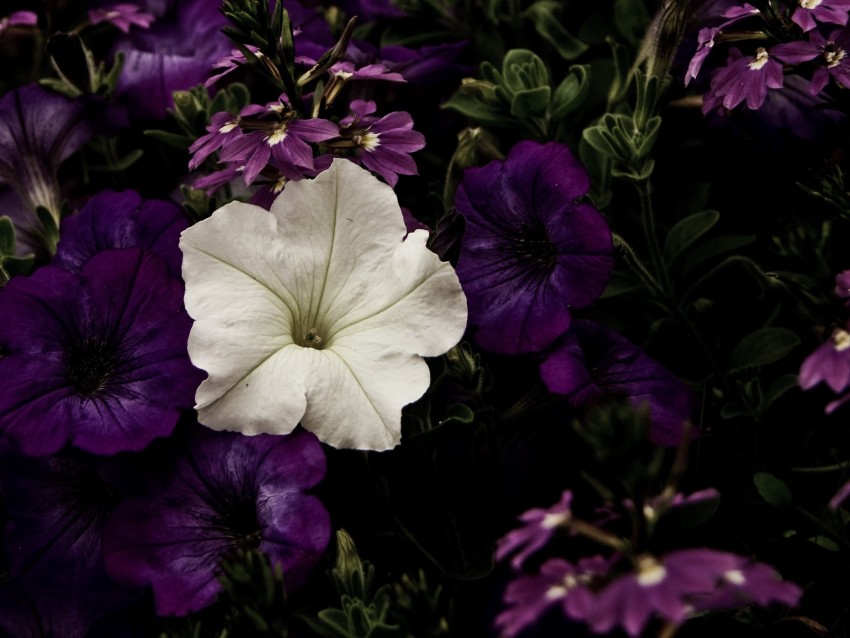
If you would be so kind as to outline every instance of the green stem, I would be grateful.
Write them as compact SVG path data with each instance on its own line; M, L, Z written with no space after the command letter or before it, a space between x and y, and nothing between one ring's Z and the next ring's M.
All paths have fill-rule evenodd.
M809 467L794 467L790 468L792 472L803 473L830 473L850 469L850 460L846 460L832 465Z
M651 195L651 188L649 180L642 180L635 183L640 200L642 223L653 269L655 276L665 293L670 290L670 284L657 234Z

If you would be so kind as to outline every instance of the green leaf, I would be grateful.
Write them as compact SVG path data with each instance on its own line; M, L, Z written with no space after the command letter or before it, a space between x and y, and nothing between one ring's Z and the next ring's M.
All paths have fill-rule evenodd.
M781 360L791 352L800 342L799 337L793 332L785 328L768 326L759 329L744 337L736 346L730 356L730 370L740 370L746 368L763 366Z
M631 293L637 290L641 289L641 282L630 273L615 271L610 277L607 285L603 293L600 298L611 298Z
M773 382L768 388L764 396L764 407L765 409L771 405L780 398L790 391L799 388L798 376L795 374L786 374Z
M728 235L708 239L699 243L689 251L680 254L681 259L675 259L671 264L670 270L678 269L680 274L685 275L706 262L725 253L737 250L755 241L756 237L752 235Z
M2 257L2 268L9 276L22 275L28 275L32 270L35 259L34 255L31 254L23 257L9 256Z
M559 120L580 108L586 101L590 86L590 65L572 65L570 69L570 73L562 80L553 93L550 118L555 121Z
M568 32L563 26L563 21L560 15L563 8L563 4L554 0L536 0L522 15L532 21L538 34L553 47L564 60L572 60L578 57L589 48L586 44Z
M769 504L778 507L787 507L791 505L793 500L791 492L785 482L770 473L764 472L758 472L753 477L753 481L761 497Z
M515 119L508 116L501 111L496 104L484 102L479 95L474 94L473 90L463 85L447 101L443 103L442 107L454 110L480 124L506 128L517 128L518 124Z
M665 240L663 250L665 258L669 263L693 244L698 239L711 229L720 220L720 214L714 210L706 210L688 216L678 222L670 229Z
M3 215L5 216L0 216L0 256L13 255L15 248L15 229L10 217Z
M549 105L551 95L551 91L550 87L546 86L531 90L518 91L514 96L511 105L511 114L516 117L520 118L539 117L543 116L547 110Z
M823 535L819 535L806 539L815 544L828 551L832 552L836 552L840 550L840 546L831 538L827 536Z
M649 24L650 19L646 9L644 0L616 0L614 7L614 21L617 29L631 44L637 44L641 42Z
M170 147L177 148L186 151L193 141L185 135L183 135L161 130L152 130L145 130L144 135L152 138Z

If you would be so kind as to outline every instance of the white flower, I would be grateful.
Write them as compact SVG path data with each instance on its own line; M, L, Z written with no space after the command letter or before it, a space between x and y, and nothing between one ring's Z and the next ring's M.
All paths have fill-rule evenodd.
M218 209L211 217L184 231L181 238L187 310L195 320L188 342L191 362L209 374L195 395L200 422L216 430L285 434L300 424L334 447L381 450L393 447L401 440L401 407L421 397L430 384L429 368L422 357L440 355L457 343L465 330L467 314L465 297L452 267L426 248L427 231L417 230L402 241L406 231L394 191L350 161L338 159L315 179L289 183L269 212L256 206L235 202Z

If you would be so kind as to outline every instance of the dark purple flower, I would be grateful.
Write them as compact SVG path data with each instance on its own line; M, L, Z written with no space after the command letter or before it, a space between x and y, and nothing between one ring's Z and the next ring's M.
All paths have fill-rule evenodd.
M428 86L452 79L471 74L471 67L456 62L467 45L467 41L441 43L433 46L425 46L418 49L412 49L402 46L392 45L381 47L379 51L379 57L390 70L400 73L407 82L423 86Z
M817 26L817 22L823 22L845 26L848 21L848 10L850 10L850 0L797 0L798 6L792 15L792 21L806 31L811 31Z
M147 494L123 501L107 524L104 540L106 565L109 572L118 582L139 587L152 586L159 615L183 615L211 604L221 588L217 579L221 560L240 549L259 549L283 570L288 590L302 584L327 546L330 532L329 516L319 499L304 492L319 483L325 472L325 458L317 437L302 430L286 436L259 435L255 436L217 432L199 426L190 433L186 451L168 466L151 472Z
M62 220L61 238L52 264L74 272L78 271L87 259L104 250L123 248L145 248L155 253L165 260L172 275L177 278L181 277L182 255L178 246L180 232L190 225L181 207L172 202L160 200L142 201L141 196L134 191L114 192L109 191L93 196L79 212Z
M0 35L9 28L15 26L33 26L37 25L38 17L34 12L28 11L14 11L10 15L0 18Z
M46 208L54 217L58 228L61 195L58 177L58 165L78 150L96 134L111 132L118 123L110 111L106 111L103 103L86 97L73 99L47 90L35 83L12 90L0 98L0 177L14 187L33 211L39 206ZM33 214L29 224L23 228L24 232L38 234L40 226Z
M654 443L661 445L677 445L681 440L684 424L692 415L694 400L692 393L684 383L628 340L598 323L587 320L576 320L563 338L555 344L540 367L541 377L551 392L567 396L570 404L577 408L582 408L593 404L603 396L625 396L636 407L647 404L652 425L651 436Z
M0 395L0 431L29 455L51 455L67 443L97 455L142 449L157 437L166 436L174 429L181 409L193 406L193 394L204 375L192 366L185 350L191 322L183 307L183 284L169 274L167 264L152 253L138 249L108 250L88 259L77 274L50 265L41 268L28 278L16 277L0 292L0 347L5 355L0 361L0 375L4 380Z
M560 144L525 141L513 146L505 161L494 160L484 167L467 169L456 194L455 207L466 217L467 227L462 243L457 273L468 299L470 324L478 329L475 338L482 347L495 352L512 353L541 351L567 330L571 321L571 308L586 307L602 293L613 266L612 237L607 222L592 205L581 201L589 190L589 178L584 168L566 147Z
M5 528L4 537L11 579L36 602L40 617L54 621L60 617L64 625L62 631L54 627L57 636L83 636L91 623L98 617L127 605L133 600L109 579L105 571L101 543L102 527L117 501L118 493L107 479L110 461L67 455L41 459L6 457L0 466L0 485L6 498L9 521Z
M691 80L696 78L705 60L714 46L716 37L727 27L746 18L760 14L760 10L746 2L744 5L731 7L722 14L727 20L715 27L705 28L700 29L698 34L697 49L689 64L684 83L687 87Z
M382 177L389 185L394 187L398 180L398 174L415 175L417 171L415 161L409 155L425 146L425 137L420 133L413 130L413 119L407 112L394 112L380 118L370 115L375 112L376 104L372 101L354 100L350 106L352 114L340 121L340 133L343 139L340 145L349 150L353 147L353 155L347 155L348 158Z
M791 604L795 603L801 592L794 584L781 582L774 572L762 564L753 564L745 558L730 553L709 549L686 549L669 553L660 560L649 554L637 556L635 571L618 577L598 593L595 604L586 619L593 631L603 634L620 625L632 638L639 636L650 618L656 615L671 623L681 624L698 609L729 609L752 603L763 605L776 601ZM770 580L764 578L769 570Z
M559 606L564 615L574 620L583 620L591 611L595 602L595 594L589 585L595 580L607 574L611 561L600 556L595 556L581 559L576 566L560 558L548 559L541 567L538 574L521 576L510 582L502 599L508 608L496 617L495 624L501 631L501 636L513 638L521 633L524 629L533 625L551 608Z
M840 30L835 30L827 38L817 31L811 31L808 35L808 41L798 41L777 45L770 50L773 55L784 62L791 64L798 64L819 58L820 63L815 70L808 88L811 95L817 95L827 84L831 76L839 85L850 86L850 58L847 53L850 49L850 28Z
M850 300L850 270L845 270L835 276L836 285L833 293L840 298ZM849 301L844 303L850 303Z
M836 327L829 339L825 342L804 360L799 373L799 383L802 389L806 390L811 388L823 381L836 393L845 392L850 386L850 332L841 327ZM826 405L826 412L831 413L850 398L850 393Z
M744 56L736 49L731 49L729 61L726 66L714 72L709 90L704 99L703 112L707 113L721 105L728 109L732 109L742 102L746 101L747 107L754 110L759 108L765 100L768 89L778 89L783 87L783 69L781 64L772 58L765 48L759 47L754 56Z
M114 44L113 51L123 51L126 57L116 90L134 116L145 119L160 119L166 116L166 109L173 106L173 91L188 89L204 81L214 63L231 50L231 42L220 30L227 22L220 10L220 3L207 0L185 0L179 1L147 0L144 7L157 18L148 30L137 30L118 39Z
M154 16L142 10L139 6L128 3L120 3L106 7L93 9L89 11L89 18L92 25L104 22L109 22L125 33L129 33L131 26L134 25L140 28L147 29L154 20Z

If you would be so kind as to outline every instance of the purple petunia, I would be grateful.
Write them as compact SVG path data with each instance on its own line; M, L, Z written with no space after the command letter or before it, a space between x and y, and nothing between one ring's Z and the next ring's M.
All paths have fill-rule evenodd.
M181 207L172 202L160 200L143 201L140 195L134 191L114 192L109 191L93 196L77 214L67 217L62 221L61 236L52 264L74 272L78 272L87 259L103 250L125 248L144 248L153 252L166 261L172 275L177 278L181 277L182 254L178 247L179 235L190 224Z
M140 249L106 250L87 260L77 274L50 265L41 268L28 278L14 278L0 293L0 346L5 356L0 359L0 376L5 380L0 393L0 432L30 455L51 455L67 443L97 455L144 448L156 438L172 433L181 409L192 407L194 392L204 375L192 366L185 349L191 322L183 307L183 284L169 274L167 264L154 254Z
M304 492L321 482L325 472L325 457L317 437L302 430L286 436L259 435L250 437L235 433L220 433L196 426L188 436L187 449L165 468L159 467L150 474L147 493L122 502L106 526L104 542L107 571L120 583L138 587L152 586L159 615L184 615L212 604L221 587L217 579L220 562L239 549L259 549L276 565L282 567L288 590L304 582L329 541L330 519L319 499Z
M566 335L553 346L540 367L541 376L548 389L553 393L565 395L575 408L590 406L603 396L625 396L636 408L647 403L652 426L651 435L654 442L661 445L677 445L681 440L685 421L691 417L694 404L692 393L684 383L628 340L598 323L587 320L576 320Z
M93 9L89 11L89 18L92 24L97 24L105 22L109 22L125 33L129 33L132 25L144 29L148 28L155 19L153 15L143 10L139 6L128 3L121 3L102 8Z
M455 207L466 217L467 231L463 238L457 273L468 299L470 324L476 328L475 339L484 348L493 352L514 353L542 351L570 327L572 308L582 308L593 302L604 289L613 266L612 236L606 221L592 205L581 201L588 193L589 179L585 169L566 147L560 144L525 141L513 147L504 162L496 160L483 167L467 169L456 194Z

